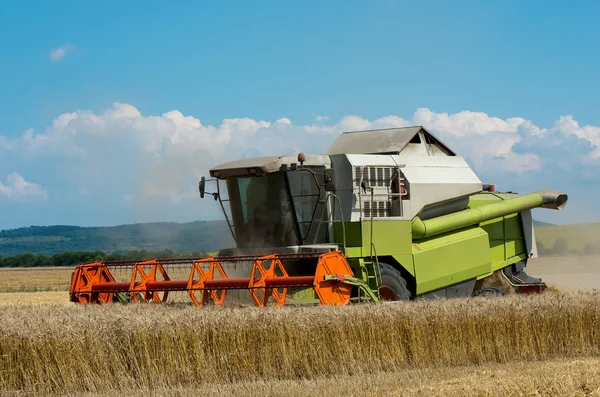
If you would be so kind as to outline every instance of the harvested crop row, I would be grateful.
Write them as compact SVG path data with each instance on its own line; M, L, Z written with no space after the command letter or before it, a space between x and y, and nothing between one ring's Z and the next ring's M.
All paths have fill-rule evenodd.
M315 379L320 377L368 374L422 367L448 366L600 355L600 294L552 294L527 297L517 296L500 299L468 299L383 305L367 305L332 308L317 307L266 309L198 309L180 306L135 305L129 306L39 306L0 309L0 390L22 390L31 393L67 392L74 393L89 391L191 387L202 384L285 379Z

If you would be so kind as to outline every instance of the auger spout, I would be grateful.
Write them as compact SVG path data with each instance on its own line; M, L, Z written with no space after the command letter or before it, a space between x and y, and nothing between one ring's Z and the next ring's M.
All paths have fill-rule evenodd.
M423 221L418 216L413 218L411 226L413 239L418 240L448 232L454 230L478 224L486 221L535 208L544 208L549 209L562 210L566 204L568 198L567 194L551 190L544 190L532 193L502 201L430 219Z

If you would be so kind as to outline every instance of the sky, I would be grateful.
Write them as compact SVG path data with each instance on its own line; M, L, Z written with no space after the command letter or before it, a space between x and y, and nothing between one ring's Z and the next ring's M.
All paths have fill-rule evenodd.
M534 218L555 223L600 222L600 119L600 51L599 2L590 1L393 1L233 1L213 2L191 1L58 1L0 1L0 229L57 224L101 226L140 222L222 219L219 204L198 198L197 182L215 164L248 156L282 154L297 151L319 154L343 131L422 124L465 158L484 183L494 183L499 190L525 193L548 188L568 193L570 199L565 211L534 210Z

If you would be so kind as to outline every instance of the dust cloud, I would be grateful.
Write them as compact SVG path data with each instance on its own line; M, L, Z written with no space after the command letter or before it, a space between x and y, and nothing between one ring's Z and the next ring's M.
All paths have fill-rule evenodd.
M600 289L600 255L577 255L572 254L567 256L542 256L538 258L530 259L527 266L527 273L534 277L539 277L550 286L555 286L561 289L576 290L582 289L587 290L596 289Z

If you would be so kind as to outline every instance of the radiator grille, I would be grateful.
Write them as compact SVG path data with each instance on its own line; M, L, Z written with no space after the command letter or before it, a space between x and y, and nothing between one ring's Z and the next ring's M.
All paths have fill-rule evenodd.
M391 217L391 203L388 201L373 201L373 209L371 209L371 201L365 201L363 208L364 217L371 217L371 212L373 217L373 218L382 217Z
M370 186L377 187L384 187L389 185L391 179L392 171L392 167L364 167L364 180L369 183ZM359 187L363 176L363 167L355 166L355 186Z

